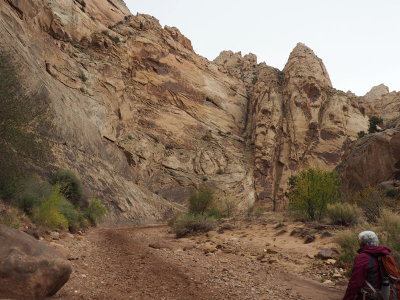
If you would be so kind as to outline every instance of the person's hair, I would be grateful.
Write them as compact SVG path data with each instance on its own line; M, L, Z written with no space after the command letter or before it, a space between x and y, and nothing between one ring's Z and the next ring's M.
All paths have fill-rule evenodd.
M379 242L377 235L372 231L362 231L358 236L360 247L363 247L368 245L371 246L378 246Z

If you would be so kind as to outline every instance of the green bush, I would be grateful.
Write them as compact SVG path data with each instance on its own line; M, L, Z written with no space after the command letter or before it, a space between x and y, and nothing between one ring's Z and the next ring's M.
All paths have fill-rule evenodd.
M61 204L63 197L60 193L58 186L52 192L48 199L43 199L43 200L37 211L36 219L39 223L52 229L59 229L64 230L68 228L68 221L62 213L58 209Z
M92 225L96 225L106 214L107 212L107 208L102 204L98 198L94 197L93 197L87 209L85 214L87 218L91 223Z
M210 217L212 217L216 219L221 219L223 216L222 212L216 208L211 208L207 211L207 215Z
M8 178L0 179L0 199L9 199L13 197L16 191L17 187L17 179L14 177L10 177L12 178Z
M359 221L360 210L355 206L348 203L335 203L333 204L328 204L327 209L327 215L330 220L332 224L339 225L349 226L357 224Z
M175 221L172 226L172 229L178 239L179 238L184 237L190 234L203 232L207 232L215 228L215 222L213 218L207 216L201 215L195 215L190 213L188 214L183 214L177 217Z
M66 198L69 201L74 205L78 207L82 205L83 188L80 179L76 176L74 172L70 170L58 170L52 177L50 181L53 185L60 185L60 191Z
M358 134L358 138L360 138L364 137L366 133L363 131L359 131Z
M329 172L318 169L308 168L310 169L303 170L298 176L292 176L289 180L288 190L286 194L289 199L289 207L295 214L299 218L303 220L314 220L319 221L325 216L327 205L335 202L338 200L341 181L339 175L335 172Z
M80 210L80 209L75 207L65 199L63 198L62 197L57 205L57 210L64 216L68 223L68 227L69 231L73 233L86 226L85 225L84 216Z
M203 185L199 187L198 191L192 191L192 192L189 198L189 212L193 214L205 214L210 207L212 206L214 199L214 194L213 190Z
M218 169L217 172L218 175L222 175L224 173L222 169Z
M383 119L379 117L375 116L372 116L369 120L369 130L368 128L369 133L374 133L378 131L377 126L377 125L381 125L383 123Z
M47 182L41 180L36 174L32 176L20 181L16 189L14 197L15 197L14 204L28 215L32 215L35 207L39 207L43 200L43 199L47 199L50 195L52 191L51 185Z

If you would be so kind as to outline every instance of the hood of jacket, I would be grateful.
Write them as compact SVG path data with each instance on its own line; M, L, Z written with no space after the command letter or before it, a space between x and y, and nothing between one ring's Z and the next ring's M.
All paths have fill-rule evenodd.
M390 254L391 250L390 248L383 246L377 246L379 247L373 246L365 246L357 251L359 252L357 253L367 253L371 255L378 256L386 255Z

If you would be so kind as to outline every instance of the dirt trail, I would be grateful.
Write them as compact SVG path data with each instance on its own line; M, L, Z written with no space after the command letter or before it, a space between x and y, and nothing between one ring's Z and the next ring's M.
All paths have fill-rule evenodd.
M164 225L134 226L114 228L96 228L91 230L83 237L76 236L62 239L56 242L66 248L70 253L74 269L71 279L53 299L317 299L333 300L342 298L345 287L323 284L312 278L308 278L306 268L312 262L302 265L295 247L283 242L284 238L288 239L289 235L281 234L276 238L276 230L272 226L253 225L234 230L177 240L168 231L168 227ZM273 242L277 253L269 255L270 261L256 256L261 252L265 252L261 244L265 247L266 241ZM304 243L299 239L299 246L304 247ZM288 248L277 248L281 244Z

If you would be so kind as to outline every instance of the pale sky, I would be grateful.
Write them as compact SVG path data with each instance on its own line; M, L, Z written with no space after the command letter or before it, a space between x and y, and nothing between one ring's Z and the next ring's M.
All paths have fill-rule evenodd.
M298 42L303 42L314 51L316 55L322 59L327 69L334 87L344 91L350 90L358 95L364 95L372 86L384 83L392 90L400 91L400 0L264 0L250 0L244 1L230 0L204 0L200 1L186 0L125 0L132 14L145 13L156 17L162 25L175 26L191 41L196 53L212 60L223 50L241 51L243 55L250 52L256 54L259 62L265 61L269 65L282 70L291 51Z

